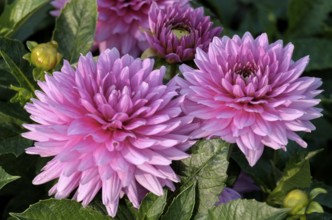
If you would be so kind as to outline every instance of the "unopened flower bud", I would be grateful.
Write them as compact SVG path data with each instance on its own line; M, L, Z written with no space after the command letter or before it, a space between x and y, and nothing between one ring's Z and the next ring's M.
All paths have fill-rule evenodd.
M285 208L290 208L290 214L295 215L305 207L308 205L309 201L308 195L303 191L298 189L294 189L287 194L283 201L283 204Z
M40 44L33 48L31 52L31 63L35 66L39 68L47 71L53 69L60 61L62 56L61 55L57 50L58 44L54 41L50 41L52 42L44 43Z

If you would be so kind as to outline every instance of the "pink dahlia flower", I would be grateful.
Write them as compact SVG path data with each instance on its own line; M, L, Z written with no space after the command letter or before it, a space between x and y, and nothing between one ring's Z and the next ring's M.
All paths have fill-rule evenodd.
M110 216L115 216L120 198L126 195L134 207L138 208L142 197L149 191L159 196L163 194L163 185L174 191L173 181L178 183L179 179L170 166L173 160L180 160L189 156L184 152L193 144L188 138L188 134L197 126L192 122L192 116L183 115L181 107L184 97L178 95L176 83L171 80L167 85L163 85L164 67L153 71L153 60L147 59L143 60L134 58L128 55L121 57L116 48L102 52L96 63L90 53L86 56L81 56L75 70L66 60L60 72L55 72L53 76L46 76L46 82L38 82L42 91L36 91L37 98L25 106L31 117L38 124L28 124L24 125L29 131L22 135L27 138L35 141L35 145L25 150L29 154L35 154L45 157L54 157L33 180L33 184L41 184L58 178L57 183L50 189L49 193L59 199L67 197L75 190L74 199L80 202L85 206L94 198L98 191L102 191L102 200Z
M248 32L241 38L236 35L231 39L227 37L220 39L216 37L210 45L207 54L199 48L194 61L198 68L194 69L183 64L180 68L186 80L178 78L178 82L182 88L181 93L186 95L186 100L184 104L184 111L202 120L201 128L195 132L194 137L219 137L231 143L236 143L245 156L252 167L261 156L265 146L275 149L285 149L289 139L295 141L304 148L308 145L294 132L300 131L309 132L315 129L314 125L309 121L321 116L321 110L314 107L321 101L314 97L322 92L316 89L323 83L319 78L301 76L309 60L308 56L294 62L292 56L294 46L289 43L284 48L281 40L269 45L267 34L263 34L255 39Z
M168 63L177 63L194 59L196 48L200 48L205 51L208 49L208 46L214 36L220 35L222 29L218 27L213 28L213 24L208 16L204 16L204 11L203 7L195 9L188 7L182 7L179 5L168 6L165 8L161 8L154 4L153 4L150 10L149 17L150 30L145 33L147 39L151 48L155 51L159 57L165 58Z
M100 51L103 51L108 48L116 47L122 55L127 54L127 53L135 57L139 56L141 52L148 48L148 44L143 31L149 27L148 15L151 5L154 3L163 8L168 5L172 5L177 2L187 6L189 0L97 0L98 8L98 15L97 28L95 37L95 41L99 46ZM64 2L68 2L70 0L53 0L52 3L58 10L52 14L57 16L64 5Z

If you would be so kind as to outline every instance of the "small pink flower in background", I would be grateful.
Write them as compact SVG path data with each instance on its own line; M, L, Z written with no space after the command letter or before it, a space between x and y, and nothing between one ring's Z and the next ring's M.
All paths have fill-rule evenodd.
M161 9L157 4L153 4L150 10L149 17L149 23L150 29L145 34L150 46L159 57L165 58L168 63L177 63L194 59L196 48L200 48L205 51L208 49L208 46L214 36L220 35L222 29L218 27L213 28L213 24L208 16L204 16L204 8L199 8L195 9L188 7L177 5L171 5Z
M184 5L188 4L188 0L115 0L97 0L98 8L98 17L97 28L95 38L95 43L99 45L100 52L108 48L116 47L122 55L127 54L137 57L146 49L149 47L143 31L149 27L148 15L150 8L153 3L162 8L168 5L173 5L175 2ZM53 0L52 3L58 10L52 13L54 15L59 15L59 11L68 0Z
M243 194L260 190L258 186L254 183L253 179L243 172L241 172L237 178L234 184L231 188L229 187L225 187L222 192L219 196L219 200L216 204L217 206L226 203L230 202L230 201L242 198Z
M178 183L179 179L170 166L173 160L180 160L188 157L185 151L194 143L188 139L188 134L198 126L192 122L192 116L183 115L181 107L184 97L179 95L176 91L178 87L174 81L170 81L167 85L163 85L164 67L153 70L154 61L150 59L135 59L128 55L121 57L117 49L103 51L96 62L90 53L86 56L81 56L75 70L66 60L60 72L56 72L51 76L46 75L46 82L38 82L42 91L36 91L37 98L25 106L31 117L38 124L28 124L24 125L29 131L22 135L27 138L35 141L35 145L25 150L29 154L35 154L45 157L54 157L33 180L33 184L42 184L58 178L57 183L50 189L49 193L59 199L67 197L74 191L74 199L80 202L86 207L96 195L101 189L103 202L110 216L115 216L120 198L126 195L134 207L138 208L143 197L149 191L157 195L163 195L163 185L174 191L173 181Z
M295 132L301 131L309 132L315 129L314 125L309 121L321 116L321 109L314 107L319 103L319 99L314 98L322 91L317 89L322 83L319 78L301 76L309 60L308 56L294 62L292 56L294 46L288 43L284 48L281 40L269 45L267 34L263 34L255 39L247 32L242 38L236 35L232 38L224 37L220 39L215 37L210 45L207 53L198 48L194 61L199 69L194 69L186 65L180 67L185 79L178 78L178 82L182 88L181 93L186 95L186 100L183 106L185 112L202 120L202 124L199 130L196 130L194 135L198 138L205 137L219 137L230 143L236 143L245 156L252 167L261 156L265 146L275 149L285 149L289 139L295 141L304 148L308 145Z
M237 179L232 187L235 190L241 194L243 194L255 191L259 191L260 189L255 183L253 179L245 173L244 172L240 172L239 177L238 175Z
M222 192L219 196L219 200L216 204L216 206L227 203L233 200L240 199L241 199L241 195L235 190L231 188L227 187L225 187Z

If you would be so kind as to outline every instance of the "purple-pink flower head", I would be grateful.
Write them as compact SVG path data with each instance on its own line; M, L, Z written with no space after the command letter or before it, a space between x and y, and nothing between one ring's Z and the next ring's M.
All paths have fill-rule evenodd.
M98 0L98 12L99 12L96 36L95 40L99 43L101 51L107 48L117 47L120 51L122 55L128 53L134 56L139 56L141 52L148 48L147 40L143 32L143 30L148 28L149 24L148 19L148 13L152 4L154 3L161 7L165 7L167 5L172 5L176 2L188 3L188 0L182 0L178 1L172 0L128 0L130 1L120 0L115 1L107 0Z
M261 156L265 146L275 149L285 149L289 139L294 141L303 147L307 146L306 142L294 132L300 131L309 132L315 129L314 125L309 121L321 116L321 110L315 107L320 101L316 96L322 92L316 89L323 83L319 78L301 76L309 60L308 56L302 58L295 62L292 57L294 46L290 43L283 47L283 41L278 41L269 45L267 34L263 34L255 39L248 32L241 38L236 35L231 39L227 37L219 38L215 37L210 45L207 53L198 48L195 59L197 70L183 64L180 68L186 80L178 78L178 82L182 88L181 93L186 95L184 106L185 112L202 120L202 124L199 130L195 131L194 137L219 137L231 143L236 143L245 156L252 167Z
M91 55L81 56L75 70L66 60L60 72L56 72L51 76L46 76L46 82L38 82L41 90L36 92L37 98L25 106L31 117L38 124L27 124L23 126L30 131L23 134L24 137L35 141L35 145L25 150L29 154L35 154L45 157L54 157L33 180L33 184L41 184L58 178L57 183L50 189L49 193L59 199L67 197L74 191L74 199L86 206L101 189L102 195L102 200L110 216L115 216L120 198L126 195L134 207L138 208L142 197L149 191L159 196L163 194L163 185L174 190L173 181L178 183L179 179L170 166L173 160L180 160L189 156L184 152L193 144L188 138L188 134L197 127L192 121L192 116L184 115L180 106L185 98L177 92L178 87L174 81L170 81L167 85L163 85L164 67L153 71L153 59L135 59L128 55L120 56L117 49L103 51L96 62Z
M98 16L97 27L95 37L95 42L99 47L100 51L103 51L108 48L116 47L122 55L127 54L137 57L141 54L141 52L148 48L148 44L145 36L143 30L149 27L148 15L151 5L156 4L162 8L168 5L172 5L175 3L179 3L184 5L188 5L189 0L97 0L98 12ZM57 8L51 14L57 17L60 13L60 10L64 7L65 3L71 0L53 0L51 4Z
M220 35L222 29L218 27L213 28L213 24L208 16L204 16L204 11L202 7L195 9L177 4L163 8L158 7L156 4L153 4L150 10L149 17L149 21L150 29L145 34L150 46L159 57L165 58L168 63L178 63L194 59L196 48L200 48L205 51L208 49L208 46L214 36Z

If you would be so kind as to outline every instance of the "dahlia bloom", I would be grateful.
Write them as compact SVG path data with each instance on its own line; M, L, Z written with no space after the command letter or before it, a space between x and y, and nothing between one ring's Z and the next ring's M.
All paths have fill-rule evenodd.
M165 58L168 63L177 63L194 59L196 48L200 48L205 51L208 49L208 46L214 36L220 35L222 29L219 27L212 28L213 24L210 20L210 16L204 16L204 11L203 7L195 9L188 7L182 7L179 5L173 5L161 8L154 4L151 7L149 14L149 22L150 30L145 33L146 37L151 49L160 57Z
M269 45L267 34L263 34L255 39L248 32L241 38L236 35L232 38L224 37L220 39L216 37L210 45L207 53L198 48L195 59L197 70L183 64L180 68L185 79L177 78L178 83L182 88L181 93L186 95L186 100L184 104L184 111L188 114L203 120L200 129L195 132L194 136L198 138L203 137L219 137L230 143L236 143L245 156L252 167L261 156L265 146L275 149L285 149L289 139L294 141L303 147L307 146L306 142L297 135L297 131L309 132L315 129L314 125L309 121L321 116L321 110L315 107L321 100L314 97L322 92L316 89L323 83L319 78L301 76L309 60L308 55L296 61L291 60L294 46L290 43L283 47L283 41L278 41Z
M98 16L97 27L95 37L95 43L99 45L100 52L108 48L116 47L122 55L127 54L127 53L135 57L139 56L141 52L148 48L148 44L143 32L143 30L149 27L148 15L150 8L153 3L162 8L168 5L172 5L177 2L182 5L188 5L188 0L122 0L97 0L98 10ZM57 11L61 10L64 5L64 2L68 2L70 0L53 0L52 3L58 10ZM58 16L59 12L53 14Z
M96 62L90 53L85 56L81 56L75 70L66 60L60 72L56 72L51 76L46 75L46 81L38 83L42 91L36 91L37 99L32 99L32 103L26 104L25 109L31 114L31 118L38 124L24 124L29 131L23 134L24 137L35 141L35 146L26 149L27 154L35 154L45 157L53 157L33 181L34 184L41 184L58 178L57 183L50 189L49 194L61 199L67 197L75 190L74 199L80 202L86 207L99 191L102 191L102 201L110 216L115 216L120 198L126 195L134 207L138 208L142 198L149 191L157 195L163 195L163 185L174 191L173 181L178 183L179 179L170 166L173 160L180 160L189 156L184 152L193 144L188 138L188 134L197 126L192 121L192 117L183 114L180 106L185 98L177 93L177 84L171 80L167 85L163 85L164 67L153 71L153 60L147 59L143 60L134 58L128 55L121 57L116 48L102 53Z

